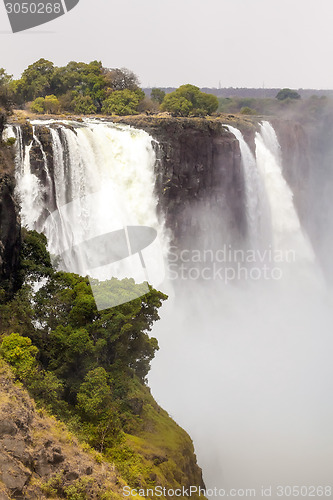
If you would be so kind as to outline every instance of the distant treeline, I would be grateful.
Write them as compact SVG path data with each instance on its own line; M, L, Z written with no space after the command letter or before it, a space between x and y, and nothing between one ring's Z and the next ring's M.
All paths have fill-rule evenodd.
M152 114L162 112L168 112L173 116L190 117L207 116L218 113L240 113L248 115L272 115L305 107L303 103L295 105L299 101L310 101L306 106L316 113L328 103L315 101L330 98L333 94L333 90L260 88L256 89L238 88L201 88L187 83L176 89L171 87L142 89L137 75L127 68L105 68L99 60L88 63L72 61L65 66L59 68L51 61L42 58L27 67L19 79L15 79L0 67L0 107L10 113L13 108L20 108L38 114L68 114L91 115L95 114L112 115L133 115L141 113Z
M275 98L281 88L236 88L232 87L226 88L211 88L205 87L200 90L206 93L212 94L218 97L229 98L238 97L263 99L268 98ZM301 98L307 98L313 96L333 96L333 89L297 89L298 94L300 94ZM159 87L167 94L175 91L175 87ZM150 96L152 88L143 88L143 90L147 96Z

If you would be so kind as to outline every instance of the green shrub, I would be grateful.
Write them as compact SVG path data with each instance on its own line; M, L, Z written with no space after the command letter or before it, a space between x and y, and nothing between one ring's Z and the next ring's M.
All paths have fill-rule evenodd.
M41 97L37 97L32 103L30 107L31 111L38 114L44 114L45 112L45 98Z
M240 111L241 114L248 115L254 115L258 113L253 109L249 107L245 106L247 107L242 107Z
M16 140L16 138L15 137L11 137L6 140L6 145L11 146L15 144Z
M4 338L0 346L0 354L6 362L12 366L15 375L21 380L29 379L36 368L36 357L38 353L37 347L33 346L30 338L21 336L17 333L12 333Z
M218 107L218 98L214 95L201 92L199 88L193 85L188 84L180 86L176 91L166 95L161 105L162 110L171 112L175 116L204 116L209 115L216 111Z
M162 90L158 88L152 88L150 98L151 96L151 99L159 104L161 104L166 94L165 91Z
M133 91L127 89L115 91L103 102L102 113L110 115L133 115L138 113L138 106L140 102L144 99L144 95L143 91L139 90Z
M48 95L45 97L44 104L45 112L52 114L56 114L59 113L60 105L59 101L56 96L52 94L53 95Z

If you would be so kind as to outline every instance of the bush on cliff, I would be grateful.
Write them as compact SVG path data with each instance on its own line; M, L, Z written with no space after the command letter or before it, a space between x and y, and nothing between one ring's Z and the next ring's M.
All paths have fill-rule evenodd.
M170 93L165 96L161 105L161 110L170 112L175 116L203 116L210 115L218 109L218 98L214 95L201 92L199 88L193 85L188 84L180 86L176 91Z
M138 107L140 103L144 98L144 94L142 90L133 91L126 89L113 92L103 103L102 109L102 113L110 115L114 114L123 116L126 115L132 115L138 113Z

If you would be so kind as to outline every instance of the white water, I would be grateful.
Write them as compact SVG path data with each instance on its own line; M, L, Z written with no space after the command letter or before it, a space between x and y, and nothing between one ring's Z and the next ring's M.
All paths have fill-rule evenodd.
M18 191L21 202L23 223L30 229L36 229L46 234L50 253L58 256L78 245L95 237L129 226L147 226L158 230L158 239L142 252L145 262L149 261L148 276L147 270L143 268L138 254L131 255L122 261L92 269L89 268L90 252L82 246L76 247L75 253L66 254L64 265L65 270L104 279L114 276L119 278L132 277L139 283L147 280L157 286L163 281L163 259L167 249L167 241L164 235L163 222L159 221L156 210L157 200L154 191L154 175L155 155L152 145L152 139L146 132L134 129L128 126L118 126L91 120L82 124L71 122L33 122L33 141L21 153L23 168L18 169ZM52 141L54 176L54 190L52 184L47 157L37 136L39 124L49 127ZM42 157L47 180L45 187L31 169L31 150L33 145L38 148ZM95 248L94 253L102 252L103 248Z
M269 245L282 253L291 249L294 258L292 262L279 263L283 278L277 281L261 279L254 282L239 282L237 286L210 283L178 282L178 294L175 300L169 301L154 332L158 335L160 347L149 378L149 383L160 402L182 426L188 430L195 443L199 463L203 468L207 488L256 488L256 498L261 498L261 487L273 485L272 498L278 499L275 486L330 485L332 479L331 468L333 461L333 368L331 360L333 345L331 330L332 318L332 298L323 285L310 244L300 225L290 189L282 174L280 149L274 130L268 123L264 123L256 137L256 159L252 155L239 132L230 129L239 140L246 182L248 220L254 233L251 242L260 241L255 232L263 226L257 218L263 217L261 211L266 207L272 230ZM257 189L261 182L265 192Z
M313 288L313 275L316 269L311 246L302 231L292 198L292 193L282 175L279 147L274 130L265 122L256 138L256 159L237 130L230 128L240 142L247 196L246 208L251 235L250 242L259 247L268 238L265 230L267 218L272 229L268 234L269 245L281 250L294 250L296 257L281 280L241 283L237 286L219 286L215 284L179 283L180 293L168 301L154 330L161 346L150 375L150 384L157 399L190 434L194 440L207 488L255 488L259 491L262 485L326 485L331 481L331 464L333 460L332 353L331 322L331 298L319 287ZM154 180L153 167L155 159L148 134L125 127L115 127L95 122L88 122L83 125L75 124L75 131L63 125L51 123L56 186L53 202L60 210L55 217L55 226L45 224L45 193L30 168L29 156L31 145L21 152L23 168L18 172L24 220L30 227L43 228L50 238L50 247L56 253L90 237L130 224L142 224L159 228L153 191Z
M273 128L268 122L264 122L261 126L261 132L256 134L255 142L256 146L256 155L258 168L265 187L270 207L273 243L276 248L283 249L294 248L297 254L297 259L314 260L314 255L307 237L303 234L300 222L293 201L293 194L282 174L281 157L280 146L275 132Z
M240 146L245 187L245 199L248 230L248 243L250 247L261 247L266 244L271 237L271 226L269 206L265 195L265 191L262 180L257 167L256 159L245 140L241 132L234 127L228 126L229 131L232 132L238 141Z

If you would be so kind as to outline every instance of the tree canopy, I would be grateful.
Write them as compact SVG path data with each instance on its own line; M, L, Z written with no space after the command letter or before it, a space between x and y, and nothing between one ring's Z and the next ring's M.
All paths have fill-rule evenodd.
M144 98L144 94L140 88L137 76L127 68L104 68L101 62L96 60L89 63L71 61L66 66L60 67L55 66L52 62L42 58L29 66L24 70L20 79L10 81L14 103L19 106L32 101L31 110L37 113L55 113L60 111L81 114L92 114L102 112L108 114L115 114L115 108L119 108L122 114L128 111L130 115L137 112L137 107ZM0 83L9 78L3 69L0 73ZM124 100L124 95L130 104L119 103L120 97ZM114 92L126 92L120 96L113 97Z
M128 389L129 380L134 379L144 386L150 363L158 349L157 339L149 336L153 323L159 319L158 310L167 296L148 285L149 292L142 295L142 286L135 284L134 279L112 280L112 292L137 298L118 306L100 311L97 308L88 278L74 274L61 272L52 269L50 256L46 249L46 237L36 232L24 230L21 252L20 270L18 278L18 290L13 298L0 304L0 354L12 367L17 378L24 382L34 397L63 418L73 415L80 417L93 444L100 446L102 434L104 443L107 432L112 440L118 416L116 409L119 397L124 398ZM107 282L100 282L100 295L111 293Z
M180 86L177 90L166 95L163 100L161 107L162 110L169 111L175 116L202 116L209 115L216 111L218 107L218 98L214 95L201 92L199 88L193 85L188 84Z
M288 88L283 88L285 89L281 89L276 96L277 99L281 101L281 100L290 99L299 99L301 98L300 94L296 91Z

